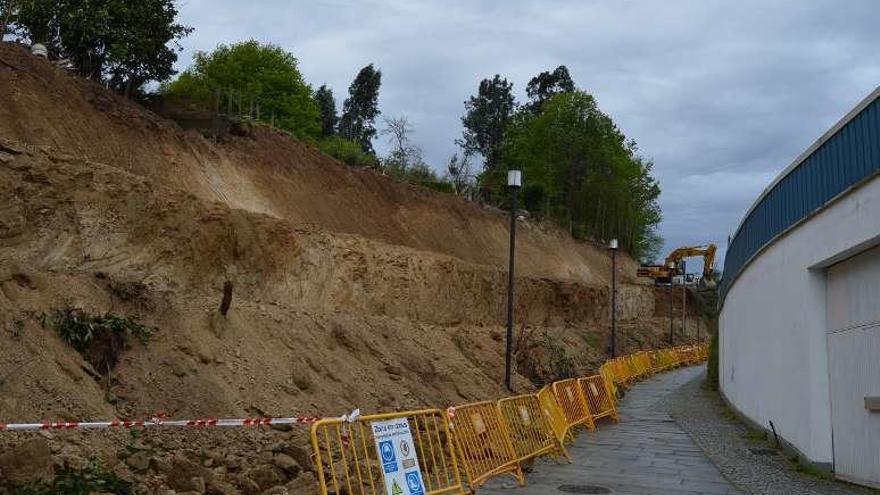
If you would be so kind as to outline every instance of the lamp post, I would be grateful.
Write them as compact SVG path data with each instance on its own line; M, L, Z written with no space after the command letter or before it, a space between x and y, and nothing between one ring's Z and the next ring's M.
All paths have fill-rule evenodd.
M682 284L682 295L683 299L682 306L682 335L686 342L687 340L687 319L686 308L687 286L687 281L686 260L681 260Z
M609 246L611 250L612 259L611 296L611 339L610 352L611 358L616 357L616 254L618 247L618 240L615 238L610 241Z
M668 265L670 275L669 296L669 319L670 317L669 327L670 331L669 336L669 343L671 347L673 345L674 329L673 325L674 323L674 316L673 312L674 304L674 285L675 267L675 263L671 262Z
M508 284L507 325L505 367L505 384L508 390L512 392L511 371L513 328L514 294L515 266L515 248L516 226L516 218L518 206L518 199L517 194L522 185L522 172L519 170L508 170L507 185L511 193L510 226L509 259Z

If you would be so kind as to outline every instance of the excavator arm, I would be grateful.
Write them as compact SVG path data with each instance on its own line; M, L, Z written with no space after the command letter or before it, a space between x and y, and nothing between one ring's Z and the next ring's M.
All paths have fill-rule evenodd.
M657 284L666 284L671 283L672 277L675 273L675 268L669 267L678 267L683 259L694 257L704 257L703 280L707 283L713 283L715 256L717 249L716 244L710 244L703 246L688 246L679 248L672 251L666 258L664 265L642 265L638 270L637 275L641 277L653 278Z

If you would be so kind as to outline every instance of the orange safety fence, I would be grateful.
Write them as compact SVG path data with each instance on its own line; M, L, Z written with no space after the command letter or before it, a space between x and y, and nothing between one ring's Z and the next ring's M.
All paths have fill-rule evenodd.
M615 421L619 421L619 417L613 400L610 396L601 375L596 375L588 377L577 379L582 392L587 401L591 415L594 421L604 417L610 417Z
M346 493L350 495L384 495L392 491L386 486L382 471L383 464L376 447L373 429L374 423L405 418L411 432L413 445L407 447L413 463L418 462L426 495L465 494L465 489L461 481L457 458L450 440L450 431L445 412L438 409L427 409L418 411L362 416L350 421L340 418L320 420L311 426L311 440L320 495L326 495Z
M553 383L552 388L554 394L566 421L566 431L571 434L578 425L583 425L590 430L595 430L595 424L591 415L585 399L576 378L558 381Z
M570 459L563 445L562 438L558 437L551 422L553 419L544 411L537 395L529 394L502 399L497 402L511 440L512 445L520 463L529 459L549 454L555 457L564 456L570 463Z
M451 424L454 441L459 461L468 477L472 493L490 478L505 474L511 474L521 487L525 484L525 478L519 463L519 459L513 446L510 433L507 429L498 406L495 402L489 401L454 407L454 417Z

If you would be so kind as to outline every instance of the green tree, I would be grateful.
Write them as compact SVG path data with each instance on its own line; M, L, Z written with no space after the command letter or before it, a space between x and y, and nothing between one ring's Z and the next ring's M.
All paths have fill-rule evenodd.
M192 28L175 22L178 12L173 0L143 0L136 2L121 0L32 0L18 2L18 9L11 17L17 34L30 41L44 43L57 57L67 59L81 76L105 82L127 96L131 96L147 82L166 80L174 74L173 65L181 48L178 41L192 32Z
M560 65L551 72L547 71L542 72L530 80L526 89L527 96L531 100L527 107L534 113L539 113L544 102L556 94L566 92L573 92L576 88L567 68L565 65Z
M518 113L509 126L504 151L504 160L508 166L523 169L525 186L522 195L526 208L536 216L552 219L569 230L575 237L607 240L614 237L619 239L623 248L637 256L649 254L658 240L655 230L660 220L660 210L657 202L661 189L651 174L651 163L639 156L634 142L628 141L608 116L599 109L594 98L585 92L575 91L556 94L545 101L540 115L526 110ZM504 170L481 175L481 182L502 183Z
M338 120L335 101L332 90L325 85L321 85L315 93L315 100L320 110L321 116L321 136L326 138L332 136L336 133L336 127Z
M372 140L377 133L374 123L380 112L378 108L378 98L381 81L381 71L374 68L373 64L369 64L360 70L349 88L349 97L344 101L342 115L340 120L338 132L343 137L360 144L364 152L374 154Z
M320 108L313 97L311 89L304 81L298 67L298 62L294 55L274 44L262 44L254 40L228 45L220 45L211 53L197 52L194 57L194 63L181 74L179 78L165 87L164 91L170 94L205 101L213 101L218 93L227 94L231 91L240 96L239 101L245 97L259 106L261 120L274 122L277 126L290 132L300 138L315 138L321 133Z
M469 154L478 153L483 156L485 169L494 170L501 161L501 146L504 140L505 130L513 115L516 108L516 104L512 91L513 84L496 74L492 79L485 79L480 82L477 95L469 98L465 103L466 114L461 118L464 128L462 137L457 143Z

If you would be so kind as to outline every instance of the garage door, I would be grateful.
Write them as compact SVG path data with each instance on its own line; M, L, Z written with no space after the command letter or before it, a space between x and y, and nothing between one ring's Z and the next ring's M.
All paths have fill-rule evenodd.
M880 246L862 253L829 268L827 274L827 297L828 335L834 462L835 473L839 478L880 488L880 403L880 351Z

